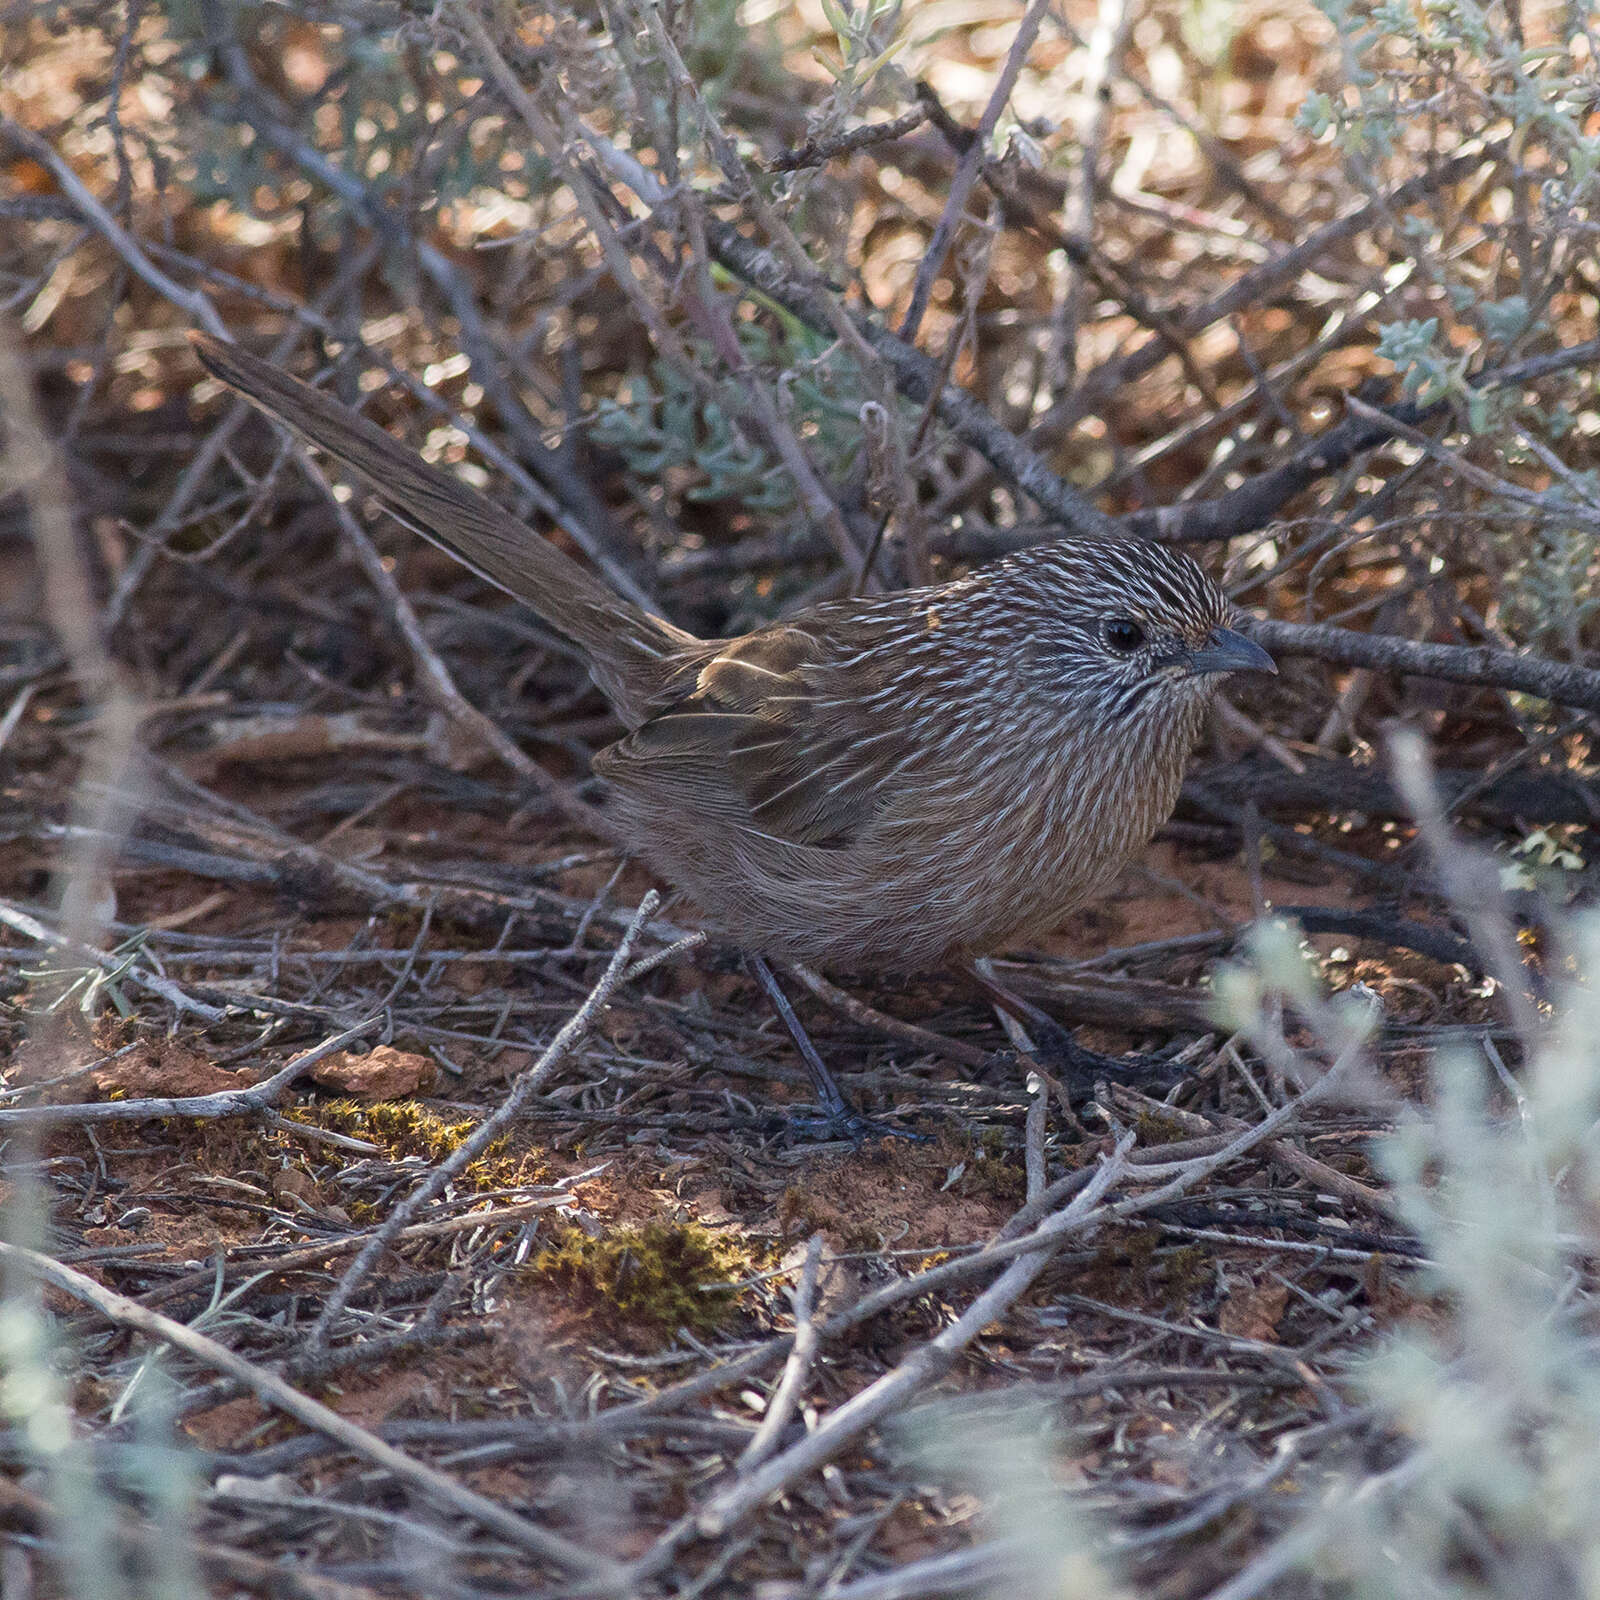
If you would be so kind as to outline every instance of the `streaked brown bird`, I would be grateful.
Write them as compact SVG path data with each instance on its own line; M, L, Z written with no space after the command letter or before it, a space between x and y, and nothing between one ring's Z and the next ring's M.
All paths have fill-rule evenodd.
M1048 931L1105 886L1170 813L1210 701L1226 673L1276 670L1268 653L1235 629L1232 605L1189 556L1152 543L1061 539L933 587L823 604L737 639L701 639L636 606L495 504L333 399L230 344L193 336L206 369L360 477L401 522L531 608L583 651L594 678L629 732L593 762L611 786L622 836L747 951L839 969L912 971L980 956ZM830 1079L818 1087L836 1110Z

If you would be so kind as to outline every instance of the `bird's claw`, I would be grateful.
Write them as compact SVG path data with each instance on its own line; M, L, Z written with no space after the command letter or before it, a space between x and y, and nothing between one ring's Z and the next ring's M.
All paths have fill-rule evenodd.
M1061 1079L1074 1101L1092 1096L1097 1081L1107 1080L1151 1092L1164 1093L1184 1081L1188 1070L1165 1054L1136 1053L1123 1056L1108 1055L1082 1046L1069 1030L1043 1016L1029 1018L1028 1029L1035 1045L1034 1056L1039 1066Z
M788 1117L786 1125L788 1130L799 1137L820 1142L847 1140L854 1146L886 1138L922 1143L928 1142L928 1135L895 1126L859 1112L842 1099L836 1105L824 1101L816 1114L804 1113Z

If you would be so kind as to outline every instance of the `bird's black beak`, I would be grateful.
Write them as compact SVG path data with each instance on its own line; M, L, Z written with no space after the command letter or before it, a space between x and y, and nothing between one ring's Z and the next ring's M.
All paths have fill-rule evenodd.
M1186 675L1221 674L1245 671L1257 671L1275 675L1278 669L1272 657L1263 647L1236 630L1218 625L1210 631L1205 646L1187 654Z

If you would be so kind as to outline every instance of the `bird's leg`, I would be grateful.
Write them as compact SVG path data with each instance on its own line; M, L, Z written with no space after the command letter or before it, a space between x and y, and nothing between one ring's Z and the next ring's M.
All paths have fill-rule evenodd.
M898 1137L913 1138L917 1136L867 1117L851 1106L804 1028L772 970L763 957L752 953L747 955L747 962L793 1041L813 1082L824 1116L816 1121L807 1118L807 1125L825 1135L842 1135L858 1142L864 1138Z
M1072 1032L1039 1008L992 978L975 962L967 968L974 981L992 1003L1024 1026L1034 1041L1041 1064L1064 1080L1074 1100L1092 1093L1096 1081L1103 1078L1144 1088L1170 1089L1184 1074L1160 1057L1138 1054L1122 1057L1096 1052L1078 1043Z

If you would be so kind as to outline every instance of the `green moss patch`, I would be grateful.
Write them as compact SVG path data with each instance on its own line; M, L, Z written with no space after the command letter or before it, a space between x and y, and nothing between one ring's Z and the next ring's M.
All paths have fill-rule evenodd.
M310 1125L363 1138L380 1145L391 1158L420 1157L433 1165L454 1153L478 1128L472 1120L448 1121L414 1101L381 1102L367 1106L349 1098L299 1106L286 1114ZM500 1188L535 1180L526 1160L508 1154L508 1141L498 1138L463 1171L462 1181L480 1188Z
M531 1271L558 1282L584 1309L609 1310L640 1331L669 1337L682 1327L700 1336L714 1332L723 1324L737 1300L737 1291L726 1284L749 1273L752 1263L737 1246L696 1224L650 1221L639 1227L625 1226L595 1238L570 1225L554 1231L550 1244L531 1262Z

